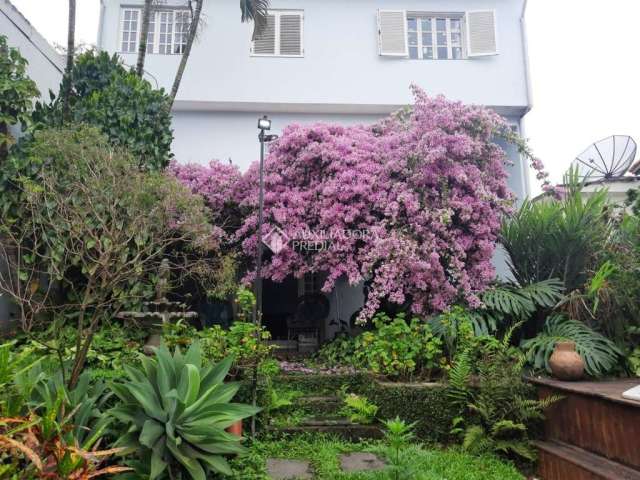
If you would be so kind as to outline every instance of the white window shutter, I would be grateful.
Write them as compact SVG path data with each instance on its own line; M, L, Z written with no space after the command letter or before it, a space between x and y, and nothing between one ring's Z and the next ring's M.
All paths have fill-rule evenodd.
M470 11L466 12L467 39L468 45L468 57L474 57L485 56L498 54L497 35L496 15L494 10L480 10L476 11Z
M276 55L276 16L270 13L267 18L266 24L261 33L252 43L252 53L256 55Z
M405 10L381 10L378 10L378 33L379 55L384 56L391 56L408 57L407 21Z
M303 15L300 13L282 13L279 18L280 49L279 55L290 56L301 56L303 53L302 34L303 24Z

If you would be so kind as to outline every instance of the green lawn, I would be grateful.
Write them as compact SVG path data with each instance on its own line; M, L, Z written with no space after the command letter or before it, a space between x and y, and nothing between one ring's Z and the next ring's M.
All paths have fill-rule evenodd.
M235 479L249 480L266 479L265 466L266 459L270 457L277 458L303 459L310 460L316 474L316 479L325 480L392 480L396 478L391 469L377 472L347 474L341 471L338 458L339 454L357 451L366 451L374 453L383 458L388 458L390 453L384 445L378 442L359 444L353 444L332 438L315 435L286 440L270 441L257 441L252 444L247 455L234 461L233 465L236 472ZM477 457L452 449L447 450L429 449L415 445L407 448L401 452L400 462L401 467L398 479L410 480L523 480L522 476L513 466L491 457Z

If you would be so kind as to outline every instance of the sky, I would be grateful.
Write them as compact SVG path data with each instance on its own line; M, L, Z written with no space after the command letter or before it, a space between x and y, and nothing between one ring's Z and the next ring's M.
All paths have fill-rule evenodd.
M543 160L554 182L559 182L573 159L593 142L614 134L631 135L640 143L640 63L638 59L638 45L640 41L637 26L640 15L640 0L529 0L527 20L533 108L525 118L525 134L537 156ZM52 44L66 45L67 0L10 0ZM76 38L80 43L91 44L96 42L100 0L77 0L77 19ZM531 184L534 192L539 191L535 179Z

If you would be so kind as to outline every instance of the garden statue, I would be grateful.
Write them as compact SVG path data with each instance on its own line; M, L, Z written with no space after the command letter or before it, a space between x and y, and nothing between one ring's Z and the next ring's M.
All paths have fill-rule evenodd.
M167 301L166 296L169 290L170 268L168 259L166 258L162 260L158 270L158 281L156 285L156 301Z

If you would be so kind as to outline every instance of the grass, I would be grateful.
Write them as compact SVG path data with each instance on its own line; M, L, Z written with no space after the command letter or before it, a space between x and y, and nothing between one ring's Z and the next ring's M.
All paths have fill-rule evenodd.
M389 468L379 472L356 473L348 474L341 471L338 456L343 453L358 451L372 452L384 459L388 458L389 449L379 442L353 444L331 437L316 435L306 435L284 440L263 440L254 442L250 447L248 454L232 461L235 473L234 480L264 480L268 478L265 471L266 458L305 459L311 461L317 480L395 480L394 472ZM455 449L443 450L425 448L414 444L402 451L400 457L399 479L426 480L520 480L524 479L514 466L503 462L493 457L481 456L473 456Z

